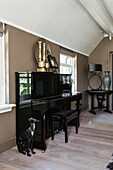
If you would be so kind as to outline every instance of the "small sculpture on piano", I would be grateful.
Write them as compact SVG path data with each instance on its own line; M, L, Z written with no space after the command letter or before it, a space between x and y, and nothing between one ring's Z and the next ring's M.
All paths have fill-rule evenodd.
M28 120L30 123L30 127L21 133L18 139L18 142L17 147L19 152L25 155L27 154L27 156L31 156L30 151L31 149L31 153L34 154L36 153L33 151L33 143L35 130L36 126L36 122L40 122L39 121L33 118L29 118Z

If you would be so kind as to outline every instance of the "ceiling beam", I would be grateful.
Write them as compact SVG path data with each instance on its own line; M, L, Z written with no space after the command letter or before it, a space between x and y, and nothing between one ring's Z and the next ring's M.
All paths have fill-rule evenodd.
M112 2L113 4L112 0L104 0L106 5L109 12L109 16L110 15L112 19L112 24L113 22L113 9ZM113 34L113 29L112 32Z
M79 0L79 1L82 5L87 11L94 19L97 23L104 31L104 32L108 33L106 34L112 33L113 29L111 28L111 24L107 17L105 16L107 15L103 15L105 14L101 11L100 10L98 7L99 7L99 5L97 1L85 0Z

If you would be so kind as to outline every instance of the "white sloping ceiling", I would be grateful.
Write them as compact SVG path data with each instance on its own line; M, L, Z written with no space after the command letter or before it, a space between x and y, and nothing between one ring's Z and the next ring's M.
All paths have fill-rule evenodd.
M108 33L111 32L113 24L110 25L112 18L111 15L106 17L107 22L103 22L98 21L98 17L101 16L101 8L103 4L99 3L101 0L64 0L0 0L0 21L24 30L34 34L41 37L45 38L62 46L70 49L74 51L79 52L88 56L103 38L104 32ZM107 0L103 0L106 5L112 11L111 7L107 1ZM100 6L96 11L96 4ZM105 27L108 23L109 29ZM108 14L107 7L105 12ZM102 15L104 19L104 10ZM99 8L100 14L98 10ZM90 5L89 7L88 2ZM97 16L96 12L98 13ZM90 13L93 12L93 14ZM109 0L108 1L113 1Z
M113 0L95 0L91 1L89 0L79 0L81 3L90 14L101 27L108 35L113 33Z

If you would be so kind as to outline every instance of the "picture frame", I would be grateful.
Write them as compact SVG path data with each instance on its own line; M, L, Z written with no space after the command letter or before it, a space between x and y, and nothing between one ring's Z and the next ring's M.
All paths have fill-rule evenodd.
M58 67L58 65L55 57L50 55L48 55L48 60L50 67L50 68L54 68L57 69Z

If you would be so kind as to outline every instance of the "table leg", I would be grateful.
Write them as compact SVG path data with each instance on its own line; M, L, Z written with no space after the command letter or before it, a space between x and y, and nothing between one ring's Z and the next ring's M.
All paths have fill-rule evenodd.
M42 144L42 148L45 152L46 148L45 137L45 115L44 112L41 116L41 130L42 136L41 134Z
M76 104L78 113L78 126L80 126L80 111L81 113L80 104L80 100L77 100Z
M109 113L113 113L109 110L109 95L107 93L106 98L106 109L104 111Z
M91 110L89 112L96 115L96 112L94 110L94 95L91 95Z

